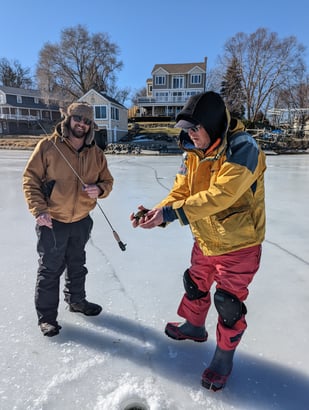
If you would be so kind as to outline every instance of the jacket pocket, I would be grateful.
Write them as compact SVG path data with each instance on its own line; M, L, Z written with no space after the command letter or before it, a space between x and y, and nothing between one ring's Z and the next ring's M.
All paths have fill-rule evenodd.
M246 208L233 208L220 213L214 217L212 217L213 224L221 239L223 245L228 246L229 244L233 247L238 246L247 246L256 243L257 239L254 222L250 210Z

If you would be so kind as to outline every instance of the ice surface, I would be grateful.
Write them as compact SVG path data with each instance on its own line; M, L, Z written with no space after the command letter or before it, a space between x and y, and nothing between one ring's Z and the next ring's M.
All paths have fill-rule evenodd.
M189 263L192 240L188 227L181 227L176 220L165 229L144 230L132 228L128 216L140 204L151 207L162 199L171 187L181 156L153 157L108 156L110 169L115 179L114 190L108 198L99 202L127 249L124 253L120 250L98 206L92 213L94 228L87 249L87 298L103 305L103 313L93 319L68 311L61 297L58 320L62 326L61 335L51 338L43 337L38 327L33 303L37 264L36 241L33 218L27 210L21 187L22 171L31 152L1 150L0 155L1 266L0 331L1 356L0 367L0 410L81 410L119 410L132 407L134 403L150 410L255 409L305 410L309 408L309 323L308 319L309 305L309 155L267 157L268 169L266 173L267 233L264 244L261 268L251 286L247 307L248 328L236 353L233 372L225 389L217 393L209 392L200 385L201 374L211 359L215 346L216 311L212 306L207 323L209 342L200 344L188 341L178 342L165 337L164 330L166 321L179 320L176 311L183 292L182 276Z

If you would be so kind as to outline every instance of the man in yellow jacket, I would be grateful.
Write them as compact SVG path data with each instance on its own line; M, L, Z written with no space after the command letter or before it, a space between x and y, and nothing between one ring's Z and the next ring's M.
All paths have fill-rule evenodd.
M86 301L85 282L87 272L85 251L85 247L90 235L93 223L89 213L95 207L97 198L106 198L112 190L113 178L109 171L106 158L102 150L93 141L95 128L93 107L87 103L77 102L70 105L64 115L63 121L58 124L53 134L39 142L33 152L26 166L23 176L23 188L26 201L30 211L36 219L36 230L38 238L37 247L39 258L39 265L35 293L35 304L38 317L38 323L43 334L50 337L58 334L61 326L57 323L60 277L65 270L65 286L64 290L65 300L69 306L70 311L82 313L89 316L98 315L102 309L101 305Z
M180 145L185 152L182 164L176 176L173 187L165 199L149 211L141 204L138 213L130 216L133 226L148 229L169 223L177 219L181 224L190 226L194 239L191 257L191 265L184 273L183 279L185 292L178 309L178 314L187 320L183 323L171 322L166 325L165 332L168 336L176 340L188 339L198 342L206 341L208 336L205 326L206 317L211 304L210 289L215 281L214 303L218 313L218 319L216 335L217 344L213 359L202 375L202 386L215 391L223 388L232 370L234 352L247 326L245 318L247 311L244 302L248 295L248 287L259 267L261 254L261 246L265 233L264 174L266 167L264 154L239 120L231 118L220 95L213 92L206 92L191 97L177 117L176 127L181 128Z

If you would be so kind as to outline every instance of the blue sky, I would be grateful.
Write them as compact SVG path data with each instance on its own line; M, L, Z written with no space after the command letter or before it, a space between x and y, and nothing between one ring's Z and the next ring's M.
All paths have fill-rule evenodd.
M82 24L92 33L105 32L110 36L110 40L118 45L120 52L119 58L125 64L118 76L118 87L130 87L133 92L145 86L146 80L151 74L154 64L160 64L203 61L205 56L208 58L208 67L212 68L216 63L217 56L222 54L225 42L239 32L250 34L262 26L277 33L280 39L294 35L300 43L309 48L309 32L307 0L295 0L287 3L277 0L260 0L254 3L243 0L232 1L226 0L217 1L199 0L190 1L180 0L157 0L152 2L143 0L90 0L86 1L76 0L55 0L46 3L39 0L31 0L26 3L22 0L1 2L0 49L0 58L17 59L23 67L30 67L34 73L40 50L46 42L59 42L62 29ZM305 58L309 67L309 49Z

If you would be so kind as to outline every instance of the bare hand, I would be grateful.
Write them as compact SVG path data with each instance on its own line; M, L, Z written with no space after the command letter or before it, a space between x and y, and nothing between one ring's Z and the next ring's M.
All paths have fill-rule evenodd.
M150 210L142 215L142 216L138 218L132 213L130 216L131 221L134 228L138 226L145 229L150 229L160 225L163 223L163 213L162 208L155 208L151 210ZM143 211L148 210L143 206L139 206L138 209L143 212Z
M85 185L83 188L84 192L86 192L89 197L93 199L95 199L99 197L102 191L101 190L97 185L93 184L89 185Z
M132 222L132 226L135 228L142 222L145 220L145 216L149 210L142 205L141 205L139 206L138 207L138 212L136 213L131 213L130 215L130 219Z
M41 213L36 219L36 223L40 226L47 226L47 227L52 229L52 221L51 216L47 213Z
M151 210L144 216L143 222L142 220L139 224L140 228L149 229L156 227L164 223L163 217L163 213L162 208L155 208Z

